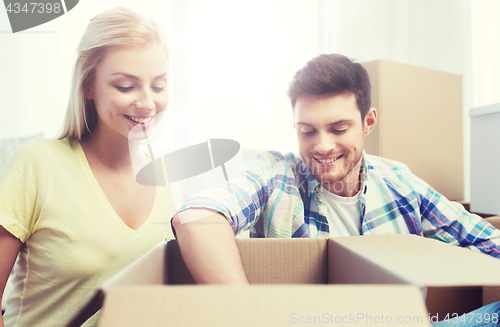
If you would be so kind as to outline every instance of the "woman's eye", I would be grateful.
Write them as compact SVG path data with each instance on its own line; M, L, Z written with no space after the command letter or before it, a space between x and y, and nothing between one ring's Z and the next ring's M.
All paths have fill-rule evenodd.
M115 88L121 92L125 92L123 93L131 91L134 87L130 86L132 87L123 87L116 85Z
M152 89L156 92L162 92L165 88L165 86L159 87L157 87L153 86Z

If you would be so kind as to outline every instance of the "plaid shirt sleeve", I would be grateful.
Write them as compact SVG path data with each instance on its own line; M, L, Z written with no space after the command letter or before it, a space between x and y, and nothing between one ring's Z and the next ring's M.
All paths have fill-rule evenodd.
M410 233L430 237L456 246L467 247L500 258L500 231L479 216L469 213L458 203L449 200L424 181L413 174L407 166L399 162L379 157L367 155L368 162L366 171L368 191L362 198L363 234L401 234Z
M423 230L427 236L455 245L466 247L500 258L500 231L485 220L477 215L467 212L460 203L450 201L445 197L437 192L425 182L414 175L413 183L420 209Z
M221 182L199 193L194 197L190 199L181 207L179 211L195 208L208 208L219 212L227 218L236 234L242 231L250 228L255 224L257 219L264 211L271 195L276 187L285 176L279 172L287 167L284 160L278 160L282 155L278 153L270 152L262 152L257 155L256 159L247 164L245 168L229 178L229 182Z

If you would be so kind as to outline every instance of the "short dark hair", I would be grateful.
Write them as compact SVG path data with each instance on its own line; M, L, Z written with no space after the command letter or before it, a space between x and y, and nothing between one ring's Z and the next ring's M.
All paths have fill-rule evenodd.
M360 110L362 122L371 105L371 86L369 77L365 68L360 64L340 54L322 54L307 62L300 70L296 72L290 84L288 91L288 95L291 101L292 107L295 107L296 101L301 95L321 95L331 93L337 93L347 91L351 91L355 94L358 108Z

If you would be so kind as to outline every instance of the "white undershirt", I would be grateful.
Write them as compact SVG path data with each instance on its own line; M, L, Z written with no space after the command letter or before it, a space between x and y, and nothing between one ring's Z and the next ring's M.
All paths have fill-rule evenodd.
M323 199L327 206L327 210L326 217L329 225L330 237L347 236L351 236L360 235L361 225L360 213L359 192L354 197L342 197L334 194L323 188L322 193Z

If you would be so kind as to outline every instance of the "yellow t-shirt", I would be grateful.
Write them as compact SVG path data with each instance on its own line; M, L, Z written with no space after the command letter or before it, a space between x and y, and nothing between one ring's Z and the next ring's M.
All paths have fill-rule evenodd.
M86 302L103 282L164 239L173 237L169 221L176 209L169 187L157 187L152 211L146 222L137 230L131 229L119 218L100 187L91 170L79 142L72 140L36 139L21 146L2 170L0 177L0 224L24 243L15 266L14 287L8 299L4 318L5 326L64 326ZM93 326L96 322L96 315L83 326Z

